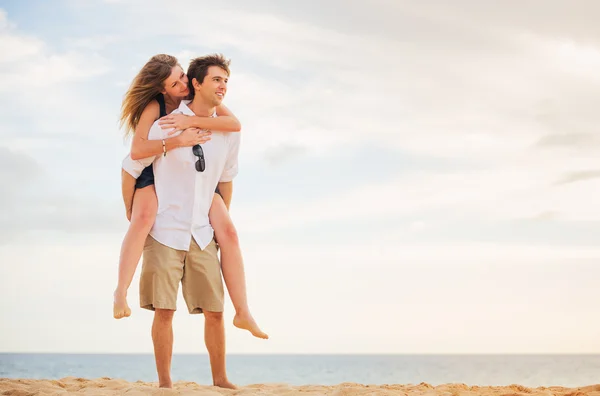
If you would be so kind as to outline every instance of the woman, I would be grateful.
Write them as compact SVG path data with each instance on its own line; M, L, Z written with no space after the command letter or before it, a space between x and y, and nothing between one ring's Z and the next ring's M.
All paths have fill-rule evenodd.
M217 130L225 132L240 132L241 125L235 116L223 105L217 107L217 117L193 117L182 115L169 115L189 93L188 79L176 58L168 55L161 54L152 57L143 67L133 81L123 100L120 120L122 125L126 126L127 133L133 133L131 157L135 160L157 155L178 147L186 147L204 143L210 139L210 130ZM114 295L113 315L117 319L130 316L131 312L126 300L127 292L142 254L144 242L154 222L158 205L151 166L146 168L137 180L122 170L123 186L123 196L130 225L122 245L119 266L119 279ZM248 330L255 336L261 338L268 338L267 334L261 331L250 313L247 301L245 279L242 256L235 228L228 214L228 209L220 195L216 192L208 215L221 250L222 270L224 279L235 310L234 326ZM161 127L172 129L172 131L183 130L178 136L165 139L165 147L161 140L147 140L148 134L153 123L160 118Z

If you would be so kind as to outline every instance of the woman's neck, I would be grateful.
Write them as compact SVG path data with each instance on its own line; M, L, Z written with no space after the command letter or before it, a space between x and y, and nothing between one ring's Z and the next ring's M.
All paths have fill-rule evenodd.
M173 111L178 108L182 100L182 98L178 98L167 95L163 95L165 100L165 105L167 114L169 114Z

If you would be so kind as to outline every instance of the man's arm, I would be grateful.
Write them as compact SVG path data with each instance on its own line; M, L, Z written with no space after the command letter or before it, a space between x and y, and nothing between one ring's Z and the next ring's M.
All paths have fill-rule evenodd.
M229 134L228 139L228 150L227 159L218 184L219 190L222 196L228 211L231 203L233 189L232 182L238 172L238 158L240 142L240 134Z
M133 201L135 190L136 179L127 172L122 169L122 195L126 210L126 215L128 220L131 221L131 216Z
M221 195L227 208L227 210L229 210L232 197L233 188L232 185L232 181L228 181L230 182L219 182L218 184L218 188Z

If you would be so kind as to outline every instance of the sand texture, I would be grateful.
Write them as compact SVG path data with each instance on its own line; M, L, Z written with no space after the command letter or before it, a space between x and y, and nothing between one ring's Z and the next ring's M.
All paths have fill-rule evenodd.
M292 386L284 384L256 384L243 386L236 390L223 389L191 382L178 381L172 390L159 389L156 383L138 382L129 382L124 380L107 378L89 379L68 377L58 380L0 379L0 395L22 396L71 394L100 395L126 395L130 396L155 395L303 395L324 395L347 396L370 395L474 396L478 395L527 396L543 395L554 396L600 396L600 384L576 388L552 387L529 388L520 385L498 386L470 386L463 384L448 384L433 386L425 383L404 385L365 385L353 383L344 383L333 386L310 385L302 386Z

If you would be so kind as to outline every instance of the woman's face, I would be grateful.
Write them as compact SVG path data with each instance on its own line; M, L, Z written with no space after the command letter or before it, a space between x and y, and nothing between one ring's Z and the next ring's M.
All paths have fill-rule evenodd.
M188 78L179 65L172 68L171 74L164 82L164 91L161 93L177 98L185 98L189 94L188 83Z

